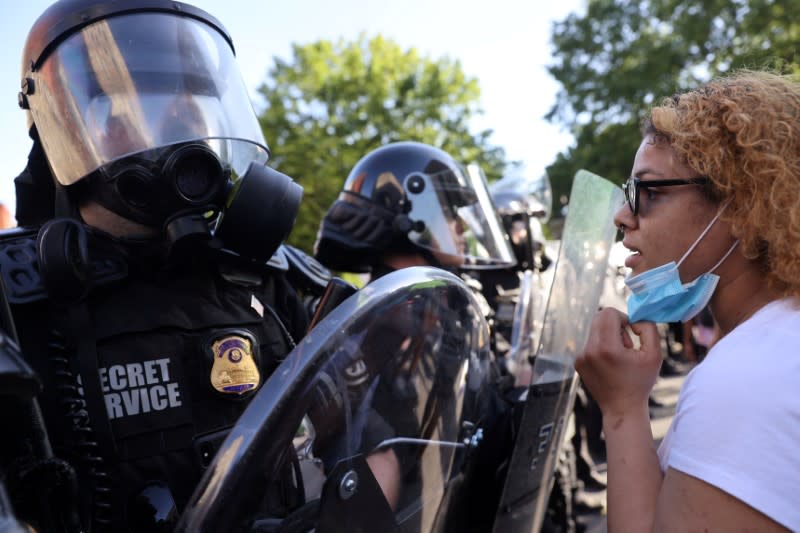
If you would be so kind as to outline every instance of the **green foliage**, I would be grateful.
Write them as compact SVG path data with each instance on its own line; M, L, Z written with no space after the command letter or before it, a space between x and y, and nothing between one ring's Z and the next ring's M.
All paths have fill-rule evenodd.
M477 81L464 73L459 62L446 58L434 60L421 56L415 49L403 50L396 44L379 36L368 39L362 34L356 42L325 41L293 46L291 62L276 58L265 82L259 89L267 105L258 117L272 152L271 165L298 181L304 188L304 198L289 242L311 253L320 220L337 196L350 170L363 155L389 142L405 140L424 142L444 149L463 163L478 162L491 179L500 177L505 167L505 152L489 144L490 129L473 135L468 128L469 119L482 112L478 104L480 93Z
M704 82L716 75L740 68L770 68L786 72L800 73L800 0L589 0L585 14L573 14L552 26L552 39L555 59L548 70L563 85L547 118L551 121L566 125L575 134L576 144L558 157L547 170L553 185L555 201L570 190L572 179L577 169L584 168L620 183L630 171L633 156L640 141L639 125L648 108L662 98Z
M365 286L365 282L366 276L362 274L350 273L345 272L341 272L336 274L346 281L359 288L363 288Z

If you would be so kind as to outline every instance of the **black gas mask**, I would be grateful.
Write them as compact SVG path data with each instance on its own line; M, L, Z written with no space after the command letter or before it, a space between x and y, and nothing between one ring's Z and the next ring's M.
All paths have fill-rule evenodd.
M191 254L197 251L197 246L208 243L229 250L246 259L267 261L288 235L294 223L302 196L302 188L285 175L257 162L251 162L244 175L234 180L231 169L223 164L215 152L202 142L193 142L149 151L117 161L93 173L86 181L87 197L122 217L146 226L161 229L161 244L168 256Z
M225 169L216 154L204 143L186 143L181 145L152 150L115 161L91 174L87 179L88 197L121 216L143 225L160 228L176 215L192 213L220 212L230 179L230 171Z
M97 186L98 194L108 198L105 207L119 209L123 213L118 213L142 224L149 224L161 220L163 230L156 236L148 239L126 238L111 239L123 245L129 260L157 268L152 259L165 260L168 265L192 261L205 252L221 250L233 254L245 263L265 264L289 235L294 223L302 196L302 188L289 177L258 162L252 162L243 176L234 182L229 181L230 171L225 171L213 154L196 146L184 147L172 154L173 171L158 175L155 165L132 162L119 166L106 187ZM94 260L102 261L107 269L110 265L102 246L92 251L87 238L87 228L74 218L55 216L51 210L38 232L37 243L39 272L52 298L59 300L72 301L83 297L90 286ZM217 165L200 166L204 160L217 161ZM185 158L182 162L176 158L176 153ZM188 159L195 154L197 159Z

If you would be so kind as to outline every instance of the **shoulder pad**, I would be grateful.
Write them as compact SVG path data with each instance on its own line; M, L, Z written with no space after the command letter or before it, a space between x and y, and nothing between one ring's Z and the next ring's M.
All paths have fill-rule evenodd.
M46 299L48 295L38 264L36 243L38 228L15 228L13 229L0 231L0 271L7 299L10 304L24 304ZM115 257L103 257L92 257L90 284L95 286L127 277L127 264Z
M270 258L267 262L267 266L273 269L278 270L285 272L289 270L289 262L283 246L282 244L275 252Z
M46 290L38 268L36 243L37 229L16 229L0 232L0 272L8 301L12 304L26 303L46 298Z
M283 243L279 250L283 250L288 261L289 267L287 274L288 279L296 288L316 294L322 294L333 276L331 272L320 263L316 259L297 248Z

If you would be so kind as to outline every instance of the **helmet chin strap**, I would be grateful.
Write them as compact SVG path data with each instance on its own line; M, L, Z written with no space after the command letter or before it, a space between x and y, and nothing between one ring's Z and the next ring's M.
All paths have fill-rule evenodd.
M14 180L16 203L15 216L20 226L38 226L54 217L55 197L55 179L51 172L35 126L32 126L29 131L33 144L28 157L28 162L25 168Z
M78 205L73 196L66 188L56 181L54 183L54 216L57 218L74 218L80 220L80 215Z

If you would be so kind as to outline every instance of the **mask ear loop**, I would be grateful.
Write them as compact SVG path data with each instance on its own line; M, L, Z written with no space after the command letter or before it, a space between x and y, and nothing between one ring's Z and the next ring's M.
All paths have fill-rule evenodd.
M678 262L676 266L679 267L683 262L701 241L710 230L721 215L730 203L732 199L728 199L722 206L718 212L714 217L696 240L685 253ZM738 243L738 240L725 255L723 258L711 271L717 268L728 256L733 250Z
M713 273L728 257L734 250L738 245L740 241L737 239L722 258L709 272L709 273Z

